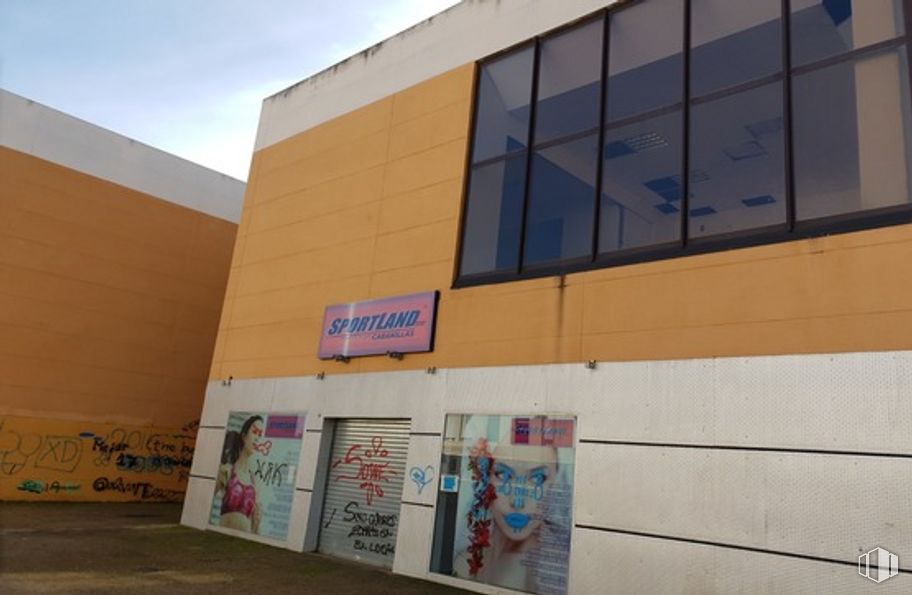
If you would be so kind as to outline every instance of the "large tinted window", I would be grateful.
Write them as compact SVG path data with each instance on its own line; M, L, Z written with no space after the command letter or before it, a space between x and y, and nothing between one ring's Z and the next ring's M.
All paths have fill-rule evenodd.
M465 207L464 228L459 275L468 276L503 271L516 272L518 267L527 164L527 150L530 132L532 85L535 50L532 45L488 63L480 69L473 141L473 164L469 172L468 190Z
M907 221L912 215L912 124L905 0L643 0L626 2L584 21L535 39L480 65L462 242L460 282L477 283L705 251Z
M604 20L598 19L544 39L540 45L540 51L534 139L535 149L531 154L523 265L530 267L588 258L591 254L593 242L599 148L597 131L600 121Z
M603 141L598 250L602 254L612 254L628 250L674 242L680 239L682 198L684 66L683 36L684 3L677 0L655 0L639 3L610 15L609 66L606 84L606 124ZM663 31L663 36L654 35L657 30Z

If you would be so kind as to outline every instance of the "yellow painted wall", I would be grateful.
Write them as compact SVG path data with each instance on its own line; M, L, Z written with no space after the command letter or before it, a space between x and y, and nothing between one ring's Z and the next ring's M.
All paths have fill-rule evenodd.
M0 409L0 425L17 432L23 422L29 435L74 437L65 421L79 422L77 427L100 432L109 424L167 434L199 419L237 225L1 146L0 149ZM13 453L8 436L0 442L0 469L5 468ZM0 499L20 494L0 472Z
M473 67L466 65L255 153L212 367L211 378L288 376L444 367L688 358L720 356L912 349L912 278L902 273L912 261L912 226L897 227L527 281L452 290L469 125ZM316 356L325 305L434 289L441 290L435 352L395 361L385 357L356 358L349 364L319 361Z

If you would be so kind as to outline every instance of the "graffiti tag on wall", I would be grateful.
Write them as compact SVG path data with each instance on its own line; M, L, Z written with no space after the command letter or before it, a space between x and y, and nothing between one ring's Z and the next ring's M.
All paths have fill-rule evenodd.
M364 498L362 502L351 500L340 510L333 510L324 525L326 529L335 522L338 538L345 547L349 547L357 554L366 554L385 557L394 556L398 513L390 513L387 509L380 510L376 507L386 495L391 482L402 481L400 472L391 468L390 452L384 447L383 436L373 436L368 444L359 443L350 447L343 456L334 461L331 466L332 481L353 483L362 491Z
M359 488L364 490L366 501L368 506L372 505L374 497L384 497L383 484L390 482L390 476L398 474L394 470L389 469L388 450L383 447L383 438L379 436L374 436L369 447L358 444L351 446L344 457L337 460L332 464L332 470L342 466L341 472L335 476L334 481L349 481L357 483Z
M0 418L0 500L30 499L35 497L89 500L144 500L181 501L186 488L195 446L195 433L199 422L191 422L179 429L171 430L69 421L7 416ZM94 490L80 489L92 485ZM130 480L119 476L129 474Z

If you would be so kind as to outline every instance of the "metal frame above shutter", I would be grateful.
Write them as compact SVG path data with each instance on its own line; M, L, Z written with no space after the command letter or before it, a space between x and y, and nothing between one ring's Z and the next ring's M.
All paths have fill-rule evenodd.
M326 483L319 537L319 551L329 554L392 569L393 563L409 441L410 420L366 419L337 419L335 426Z

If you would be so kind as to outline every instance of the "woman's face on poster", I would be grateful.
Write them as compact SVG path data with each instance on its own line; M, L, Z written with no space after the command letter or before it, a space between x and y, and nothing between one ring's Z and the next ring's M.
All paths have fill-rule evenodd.
M496 498L491 506L496 527L509 539L515 541L523 541L532 535L543 523L542 505L544 497L554 480L557 470L557 450L551 446L537 446L502 444L497 446L492 454L494 460L491 472L491 482L496 492Z
M247 433L242 437L243 443L243 450L249 455L255 451L255 447L263 434L263 425L261 421L257 419L250 427Z

